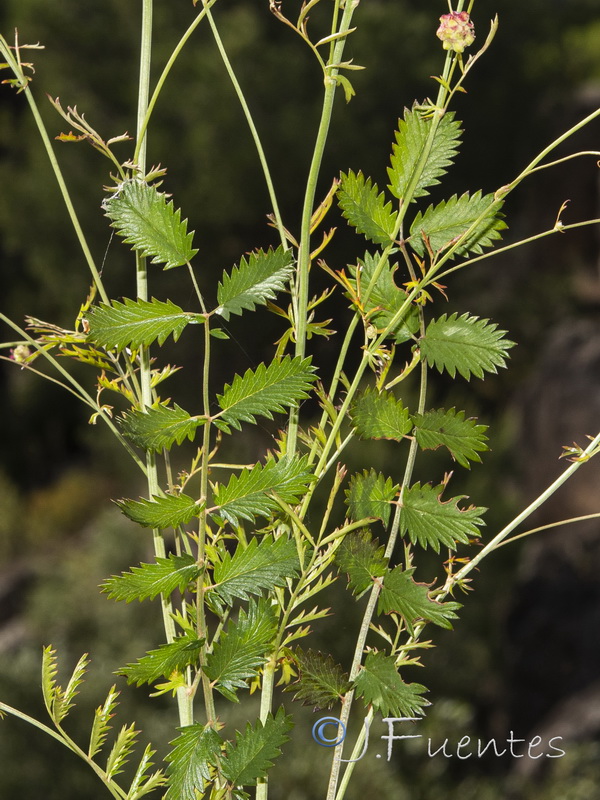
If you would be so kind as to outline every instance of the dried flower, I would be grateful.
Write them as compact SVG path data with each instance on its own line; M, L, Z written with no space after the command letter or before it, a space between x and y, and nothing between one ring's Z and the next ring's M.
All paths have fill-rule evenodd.
M30 356L31 352L28 346L24 345L19 345L10 350L10 358L17 363L22 364L26 363Z
M437 37L442 41L444 50L452 50L458 53L462 53L464 49L472 44L475 38L474 27L468 13L464 12L451 12L440 17L440 25L436 33Z

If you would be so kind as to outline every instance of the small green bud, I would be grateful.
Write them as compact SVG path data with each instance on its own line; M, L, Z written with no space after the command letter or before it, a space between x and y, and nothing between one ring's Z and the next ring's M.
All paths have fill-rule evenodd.
M440 25L436 33L437 37L442 41L444 50L452 50L458 53L462 53L466 47L470 46L475 39L474 26L467 12L451 12L440 17Z

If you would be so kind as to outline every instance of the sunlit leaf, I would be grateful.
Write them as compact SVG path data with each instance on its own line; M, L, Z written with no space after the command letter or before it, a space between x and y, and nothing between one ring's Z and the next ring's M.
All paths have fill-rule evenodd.
M435 118L425 118L416 110L405 110L404 120L399 120L391 157L391 166L388 170L390 184L389 189L396 198L403 199L412 184L411 201L417 198L428 194L427 188L441 183L439 178L444 175L456 156L460 142L460 123L454 120L453 112L446 113L440 120L434 135L429 153L425 153Z
M215 312L228 321L231 314L240 314L245 310L254 310L256 305L262 305L275 298L276 294L284 289L293 274L294 266L291 250L284 250L281 246L275 250L269 249L266 253L262 250L252 253L246 258L241 259L239 266L234 267L230 274L224 273L222 280L218 285L217 294L219 305Z
M467 192L459 197L455 195L435 206L430 205L424 213L419 212L412 223L410 230L410 245L421 257L426 254L426 240L434 254L445 250L463 235L477 222L474 228L455 250L451 256L482 253L484 248L491 246L493 242L501 238L501 231L507 227L492 194L482 196L481 191L470 196Z
M338 191L338 201L344 216L359 234L363 234L368 239L378 244L388 245L392 240L396 224L397 212L393 211L391 202L386 202L384 194L379 192L377 185L372 183L371 178L365 178L361 172L355 173L351 170L346 174L342 173L340 187Z
M496 373L498 367L505 367L509 349L514 346L514 342L504 338L506 331L497 329L497 324L465 313L461 317L455 312L449 316L445 314L429 323L424 336L420 340L420 349L430 366L434 366L441 372L446 370L453 378L457 371L469 381L472 374L479 378L484 378L484 372Z
M175 209L172 201L167 201L167 195L158 191L155 187L137 179L133 179L123 182L116 193L104 201L103 206L114 227L127 244L131 244L133 249L150 258L152 263L164 263L164 270L185 264L191 260L197 252L192 246L193 232L187 233L187 220L181 221L181 211Z

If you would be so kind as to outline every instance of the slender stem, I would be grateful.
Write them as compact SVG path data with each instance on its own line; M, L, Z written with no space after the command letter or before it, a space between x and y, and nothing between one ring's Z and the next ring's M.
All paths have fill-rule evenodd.
M142 0L142 16L140 54L140 68L138 92L136 152L136 160L140 171L144 174L146 167L147 139L147 128L146 119L148 108L152 45L153 0ZM149 348L143 347L139 350L141 398L143 409L152 406L151 368ZM136 279L137 299L148 300L148 281L146 259L136 253ZM180 725L190 725L193 718L192 699L185 688L179 688L177 692ZM158 495L160 491L155 453L147 450L146 457L148 492L150 497ZM172 616L172 605L168 597L161 595L161 606L164 630L168 643L175 639L175 625ZM166 553L165 542L159 529L153 529L153 541L155 556L164 558Z
M38 350L39 354L45 358L65 379L67 383L71 385L72 389L58 381L59 385L69 390L79 399L95 411L102 419L142 471L146 474L146 467L117 428L108 414L67 370L53 357L51 353L25 331L1 312L0 319L25 339L28 344ZM50 380L55 380L48 376L43 376Z
M530 504L508 524L489 542L466 564L456 574L448 576L444 588L445 595L451 588L465 577L485 558L492 552L523 522L535 511L547 501L586 461L586 456L590 456L600 445L600 432L592 441L584 451L582 458L572 464Z
M241 106L252 136L263 172L273 210L277 228L283 249L288 250L289 246L279 208L276 194L269 167L259 134L244 94L228 56L212 14L207 3L205 11L218 49Z
M205 708L208 722L211 726L216 726L217 721L213 690L208 677L203 670L206 662L208 643L208 636L206 626L205 603L204 596L205 590L207 517L209 461L210 457L210 435L211 429L209 384L210 370L211 339L210 332L210 319L207 314L204 319L204 344L205 348L202 381L202 393L203 411L207 418L203 431L203 438L200 480L200 500L202 504L202 509L199 520L198 551L198 565L202 571L197 581L196 596L197 630L198 636L204 639L200 656L200 668L202 675L202 682Z
M600 518L600 512L584 515L558 521L553 523L549 523L529 530L504 540L497 545L495 549L512 543L516 541L530 536L536 533L571 524Z
M14 58L10 49L4 38L0 36L0 51L17 77L24 82L22 87L36 124L66 208L86 262L103 301L108 304L109 300L104 287L102 281L81 226L49 136L36 102L18 63Z
M149 101L143 121L139 129L138 140L133 159L134 163L137 163L139 158L142 140L146 133L153 111L169 74L183 48L206 14L206 8L210 8L217 0L209 0L188 28L173 51L158 80L155 88Z
M349 676L349 681L355 681L361 666L367 637L382 587L382 581L378 580L374 582L362 620ZM415 437L411 441L400 494L385 553L385 557L388 562L391 560L397 539L399 529L402 500L405 488L410 482L414 468L418 446ZM341 800L356 763L351 760L347 765L344 776L343 791L337 792L337 788L343 752L343 746L334 750L327 800ZM427 384L427 363L422 362L419 400L418 405L418 413L423 413L425 407ZM347 726L354 697L354 690L350 690L343 699L340 719L343 724Z
M0 713L7 713L24 721L37 728L49 736L55 739L86 762L98 776L109 791L118 800L126 800L126 792L121 789L113 780L109 778L104 770L92 759L58 726L58 732L34 718L0 701Z
M336 78L340 69L334 65L341 63L346 37L342 37L335 43L326 71L323 105L305 192L301 222L301 231L296 278L294 310L294 322L296 345L295 354L304 358L306 351L307 318L308 313L311 223L318 180L330 125L337 84ZM288 433L287 452L291 457L296 450L299 418L298 409L293 409L291 413ZM347 0L339 27L339 32L349 31L353 14L358 3Z

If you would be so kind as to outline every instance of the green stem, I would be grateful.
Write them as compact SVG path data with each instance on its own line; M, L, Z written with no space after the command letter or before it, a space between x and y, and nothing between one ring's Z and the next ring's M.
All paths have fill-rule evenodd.
M147 137L146 120L148 105L152 47L153 0L142 0L142 16L140 54L140 69L138 91L136 152L136 163L143 174L146 169ZM142 408L149 408L152 404L151 369L149 348L143 347L139 350L140 368L140 379ZM136 279L137 299L148 300L148 281L146 259L136 253ZM147 479L149 498L160 494L156 457L152 451L146 451ZM185 687L177 690L177 696L180 722L182 726L191 724L193 717L192 700ZM161 595L161 606L164 630L168 643L175 639L175 626L172 616L172 605L168 597ZM165 542L159 529L153 529L153 544L156 557L164 558L166 554Z
M72 388L59 381L55 381L62 387L66 389L91 408L99 415L120 443L145 474L147 468L116 427L108 414L98 404L94 399L64 367L44 347L9 318L0 312L0 319L25 339L28 344L36 349L65 379ZM49 380L54 381L50 376L44 376Z
M207 721L211 726L216 727L217 721L213 690L209 679L204 672L204 667L206 663L208 643L204 595L205 591L206 556L207 516L208 493L209 483L210 435L211 429L209 384L211 344L210 329L210 319L207 314L204 319L205 347L202 381L202 393L203 411L207 418L203 431L202 456L200 478L200 500L202 504L202 510L199 520L198 549L198 564L202 572L198 578L196 594L197 622L197 630L198 636L204 639L200 657L200 668L202 675L202 685Z
M263 172L273 210L277 228L283 249L288 250L289 246L279 208L275 189L262 143L244 94L228 56L212 14L207 4L205 10L216 44L227 72L237 96L251 133Z
M119 800L126 800L126 792L121 789L113 780L109 778L104 770L92 759L58 726L58 732L34 718L0 701L0 713L7 713L24 721L40 730L49 736L57 740L72 752L76 754L90 766L113 796Z
M183 48L199 24L206 15L206 8L210 8L217 0L210 0L200 12L188 28L173 51L158 80L155 88L149 101L143 120L138 133L138 142L134 152L133 160L136 164L140 155L141 143L145 139L145 135L154 109L168 76Z
M349 678L351 682L355 680L361 667L367 637L382 587L382 580L377 580L374 584L363 616L352 663ZM402 500L406 486L410 483L415 463L418 445L414 437L411 442L403 479L400 495L396 509L385 554L385 558L390 562L394 551L399 529ZM343 747L335 748L331 769L327 800L341 800L356 763L351 760L347 765L342 786L339 793L337 791ZM418 413L422 414L425 408L427 385L427 363L422 362L419 400L418 405ZM340 719L343 724L347 726L354 697L354 690L350 690L343 699ZM423 327L423 319L420 326Z
M339 70L335 65L341 62L345 45L346 36L335 42L326 70L323 105L305 191L301 222L301 231L296 278L294 310L294 322L296 345L295 354L304 358L306 351L306 343L308 308L310 256L311 248L311 223L318 180L330 125L337 84L336 80ZM291 457L296 450L299 418L298 409L293 409L291 413L288 433L287 452ZM349 0L345 3L344 10L338 31L343 32L349 30L353 14L358 3Z
M83 254L93 279L103 301L108 304L109 300L105 290L99 273L80 224L69 192L49 136L35 100L24 75L13 55L5 39L0 36L0 51L17 77L23 82L22 87L36 124L66 208Z
M450 591L452 587L466 577L482 560L499 547L502 542L523 522L550 498L582 465L586 460L600 445L600 432L583 452L582 458L572 464L530 504L506 526L489 542L466 564L455 574L449 576L445 583L443 597Z

